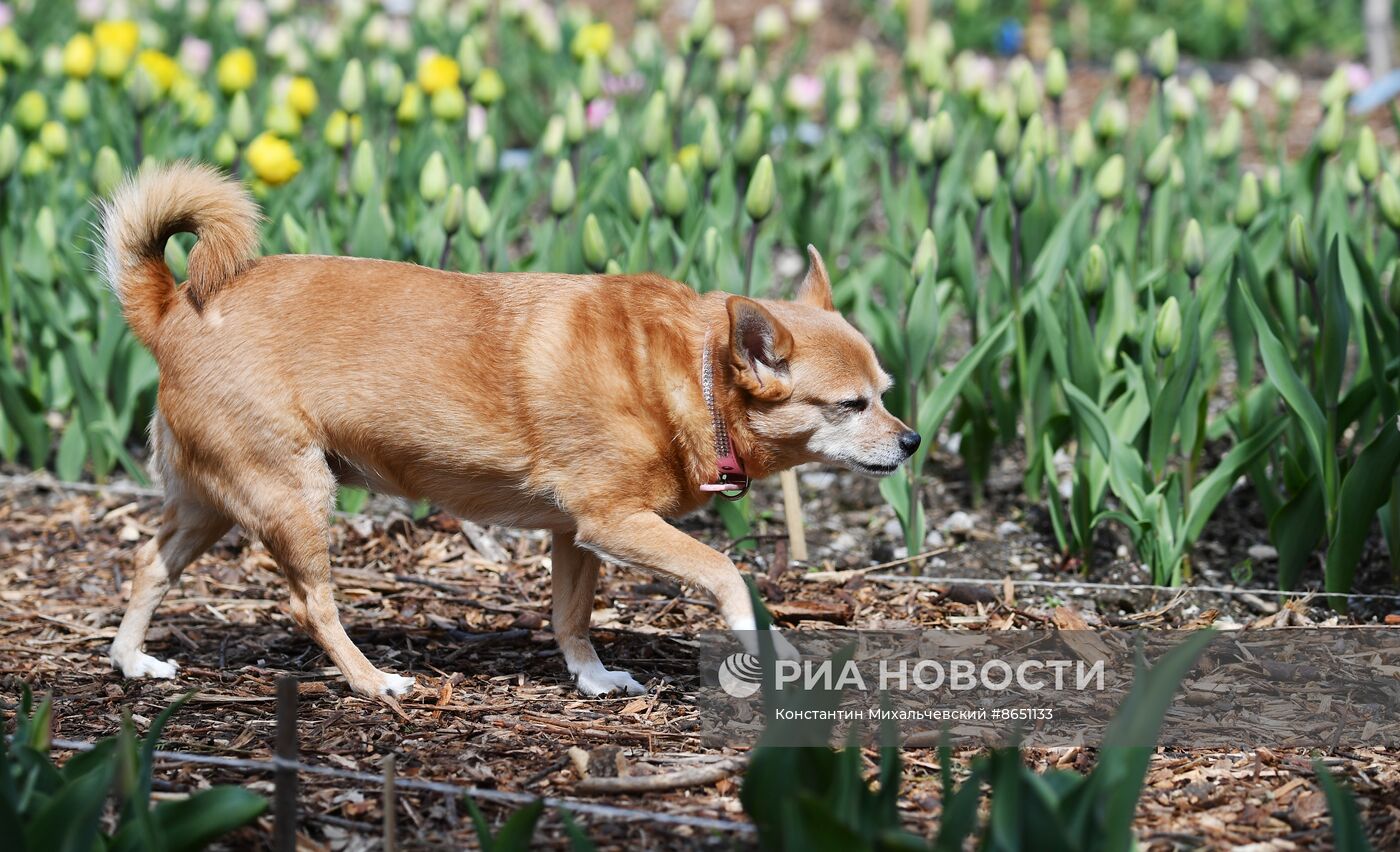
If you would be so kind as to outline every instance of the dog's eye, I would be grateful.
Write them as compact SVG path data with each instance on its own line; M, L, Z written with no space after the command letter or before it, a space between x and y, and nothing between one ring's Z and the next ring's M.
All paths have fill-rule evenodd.
M847 412L858 413L863 411L867 408L869 403L867 399L863 398L856 398L854 399L844 400L837 403L838 407Z

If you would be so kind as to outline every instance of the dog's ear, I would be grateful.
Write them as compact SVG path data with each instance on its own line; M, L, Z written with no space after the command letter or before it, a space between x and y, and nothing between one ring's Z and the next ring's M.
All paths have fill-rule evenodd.
M812 305L825 310L835 311L830 282L824 262L819 252L814 246L809 244L807 250L810 262L808 272L797 293L796 301Z
M759 302L740 296L730 296L726 304L730 325L730 356L736 384L755 397L767 401L779 401L791 395L791 382L788 365L793 343L790 332L766 309Z

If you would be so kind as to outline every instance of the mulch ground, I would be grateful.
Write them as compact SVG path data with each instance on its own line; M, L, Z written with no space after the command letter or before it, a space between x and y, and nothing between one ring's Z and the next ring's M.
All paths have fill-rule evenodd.
M341 518L332 529L341 614L352 637L377 665L416 676L419 689L396 709L354 696L288 614L284 586L265 550L235 530L189 570L158 611L147 648L182 665L175 681L126 681L109 669L105 653L122 613L135 545L155 531L158 499L117 493L72 493L21 477L0 484L0 698L9 717L23 682L55 698L55 737L89 742L113 734L128 710L140 729L186 689L199 692L166 729L163 749L266 760L273 754L275 680L290 672L301 678L300 733L303 762L378 774L384 754L395 753L400 776L743 823L738 778L658 794L582 797L573 747L628 775L666 772L735 754L701 742L692 693L699 682L687 636L722 626L712 606L695 593L649 577L607 568L594 615L594 637L605 663L626 668L650 687L641 698L584 699L575 692L548 629L548 551L541 536L489 529L471 544L456 521L436 514L418 523L398 513ZM1000 580L982 587L882 582L860 573L812 582L799 567L781 570L767 541L747 562L779 615L815 608L852 626L1012 629L1042 624L1053 606L1071 606L1091 627L1125 620L1168 626L1213 619L1278 618L1278 609L1262 591L1252 604L1192 594L1071 592L1009 601ZM1154 761L1136 827L1145 848L1316 848L1330 844L1329 817L1307 752L1259 750L1246 752L1161 750ZM996 496L970 530L949 535L936 570L949 576L1053 576L1058 569L1032 522L1019 532L997 517ZM378 849L382 818L380 792L374 784L303 774L301 782L305 848ZM830 567L871 564L871 553L891 550L880 510L844 508L831 501L871 498L864 483L841 481L818 491L809 480L815 552ZM1327 754L1328 766L1351 781L1376 849L1400 845L1400 764L1394 750L1376 748ZM443 848L475 844L464 805L448 796L402 791L398 815L403 848ZM601 848L672 848L744 844L744 834L581 815L578 820ZM930 836L936 831L940 794L936 753L906 749L904 812L911 828ZM173 795L213 783L242 783L270 796L272 778L240 770L164 762L157 771L158 792ZM1091 750L1028 750L1034 766L1090 767ZM266 818L231 839L234 849L268 844L272 823ZM685 525L694 535L722 547L727 543L714 519L702 514ZM1323 623L1334 616L1307 601L1289 606L1292 624ZM544 846L567 846L559 817L548 813L537 836ZM495 821L508 812L490 803L482 809ZM759 505L779 506L776 496L760 490Z

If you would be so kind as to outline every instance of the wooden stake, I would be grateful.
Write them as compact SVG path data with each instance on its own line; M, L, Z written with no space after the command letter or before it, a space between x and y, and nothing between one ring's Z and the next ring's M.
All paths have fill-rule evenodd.
M790 544L789 555L793 561L805 563L808 557L803 516L796 472L792 470L786 470L780 474L784 503L784 512Z
M297 771L294 765L298 758L298 680L293 677L283 677L277 681L277 714L275 754L286 765L279 765L274 772L274 849L278 852L295 852L298 824L297 802L298 784Z
M391 752L383 757L383 849L387 852L395 852L396 848L396 774L395 755Z

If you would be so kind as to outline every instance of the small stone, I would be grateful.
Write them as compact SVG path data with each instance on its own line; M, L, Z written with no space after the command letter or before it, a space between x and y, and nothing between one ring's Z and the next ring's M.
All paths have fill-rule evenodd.
M997 536L1003 539L1016 536L1021 533L1021 529L1019 525L1013 522L1005 521L997 525L995 532Z
M946 541L942 533L937 528L929 531L925 539L925 546L929 549L938 549L946 546Z
M967 513L962 511L957 511L947 517L943 525L943 529L952 534L965 534L971 531L974 527L975 523L973 517Z
M1265 544L1257 544L1249 547L1247 553L1250 558L1257 561L1273 561L1278 559L1278 551L1272 546Z
M852 551L856 548L858 543L854 535L849 532L841 532L830 541L829 548L833 553L844 553Z
M903 534L902 526L897 518L886 522L882 529L883 534L888 537L897 538L902 538Z

